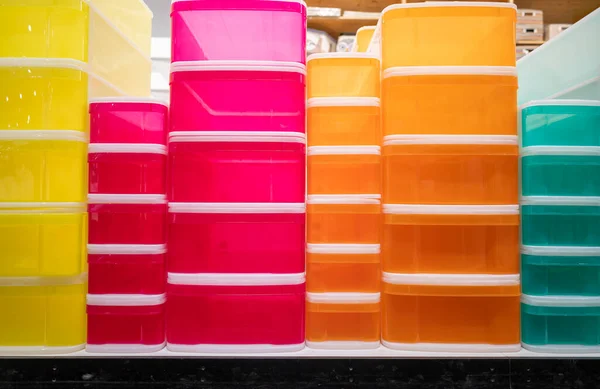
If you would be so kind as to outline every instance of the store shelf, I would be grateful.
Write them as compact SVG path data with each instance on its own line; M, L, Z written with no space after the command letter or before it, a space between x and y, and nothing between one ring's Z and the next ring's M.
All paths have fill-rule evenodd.
M338 17L340 18L332 17L308 17L308 28L318 29L326 32L335 39L342 33L347 33L354 34L361 27L375 25L377 24L377 19L361 19Z

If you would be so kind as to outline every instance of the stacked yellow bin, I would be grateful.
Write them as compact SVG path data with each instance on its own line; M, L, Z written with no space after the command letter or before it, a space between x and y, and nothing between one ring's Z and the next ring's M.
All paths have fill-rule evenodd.
M353 349L376 348L380 343L380 207L381 180L380 129L380 62L377 56L365 53L330 53L313 55L308 58L308 82L307 121L308 136L307 263L307 316L306 334L307 346L312 348Z
M64 353L83 349L85 341L87 277L86 273L87 217L86 207L87 183L88 102L90 98L128 95L145 96L150 94L150 43L152 14L142 0L0 0L0 317L0 355L31 353Z
M470 352L489 351L507 352L519 350L519 266L518 155L516 117L515 25L517 8L508 3L452 2L394 4L383 11L374 39L382 57L383 188L382 293L382 341L386 347L404 350Z

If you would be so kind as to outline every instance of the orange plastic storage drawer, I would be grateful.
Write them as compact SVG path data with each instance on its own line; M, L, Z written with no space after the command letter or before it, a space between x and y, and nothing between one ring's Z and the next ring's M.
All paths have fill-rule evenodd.
M307 156L308 195L345 194L381 194L381 155L379 146L313 146L308 148Z
M355 44L354 51L359 52L367 52L376 28L376 26L365 26L358 29L356 33Z
M311 348L334 349L367 349L380 347L380 293L369 293L365 294L359 293L307 293L306 332L306 345Z
M470 134L493 135L517 135L517 95L518 81L515 67L409 67L388 69L383 73L382 90L382 98L384 106L383 117L383 135L410 134Z
M383 155L384 173L383 203L390 204L518 204L518 148L516 136L472 136L396 135L384 137Z
M307 242L312 243L357 244L379 244L381 237L381 209L379 195L367 196L336 196L321 195L317 196L308 196L307 205Z
M519 275L492 276L488 275L413 275L384 273L382 300L382 341L385 346L394 349L416 351L459 352L515 352L520 350L520 298Z
M378 98L341 98L317 98L309 99L307 103L307 119L308 145L312 146L381 145L380 112L380 102Z
M306 279L308 292L322 293L329 292L348 292L371 293L380 292L380 244L314 244L308 243L307 248L307 274Z
M475 2L458 1L449 2L425 2L410 4L395 4L384 9L381 16L382 63L384 69L400 66L514 66L516 61L516 5L507 3Z
M339 53L323 53L310 55L307 60L307 98L322 97L380 97L380 61L376 55L368 53Z
M382 245L382 266L384 272L397 273L418 273L509 274L519 274L519 205L483 206L396 205L383 205L384 221Z

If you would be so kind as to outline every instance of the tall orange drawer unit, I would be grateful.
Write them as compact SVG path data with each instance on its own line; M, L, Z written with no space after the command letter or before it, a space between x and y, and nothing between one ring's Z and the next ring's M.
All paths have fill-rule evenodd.
M455 352L515 352L520 350L520 282L519 275L476 275L400 274L384 273L382 295L382 342L387 348L410 351Z
M345 52L323 53L310 55L307 60L307 98L324 97L380 97L380 61L377 55L369 53Z

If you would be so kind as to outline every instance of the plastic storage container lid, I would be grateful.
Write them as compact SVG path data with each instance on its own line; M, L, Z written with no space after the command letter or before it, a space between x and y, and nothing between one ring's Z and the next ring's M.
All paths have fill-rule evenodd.
M600 156L600 147L596 146L528 146L521 149L521 156L546 155L571 156Z
M517 136L509 135L389 135L384 137L383 145L439 145L443 144L454 145L466 145L470 144L477 145L517 145Z
M228 273L199 273L195 274L179 273L168 273L167 281L169 284L182 285L207 286L274 286L297 285L304 284L305 280L305 273L287 274L257 273Z
M517 7L515 4L510 3L494 2L479 2L457 1L440 2L438 1L429 1L425 2L404 4L395 4L385 7L381 13L383 17L384 12L390 11L394 9L417 8L449 7L480 7L503 8L513 8L516 13Z
M348 204L352 205L361 204L372 204L379 205L381 200L381 194L351 194L346 195L307 195L307 204Z
M167 148L165 145L155 144L142 144L102 143L94 143L88 145L88 153L124 153L147 154L158 154L167 155Z
M428 285L451 286L511 286L520 284L520 274L514 274L505 275L487 274L404 274L383 272L383 281L388 284L405 285Z
M15 67L60 68L70 69L85 72L87 72L88 66L84 62L72 59L48 58L36 58L14 57L7 57L1 58L0 56L0 67Z
M83 273L79 275L67 277L56 276L46 277L0 277L0 286L12 286L16 287L25 286L50 286L73 285L85 284L87 280L87 273Z
M86 134L80 131L70 130L2 130L0 133L0 140L6 141L15 140L49 141L64 141L87 142L87 138Z
M0 214L12 214L35 213L67 213L86 212L86 203L66 202L59 202L55 203L51 202L0 202Z
M594 296L535 296L523 294L520 301L524 304L535 306L552 307L600 307L600 297Z
M376 97L315 97L307 100L307 108L320 107L338 107L361 106L369 106L380 107L380 99Z
M380 146L310 146L307 150L307 156L316 155L381 155Z
M519 215L519 205L433 205L411 204L383 204L383 214L403 214L426 215Z
M363 304L376 303L380 302L380 293L352 293L336 292L318 293L306 292L306 301L312 303L335 304Z
M535 205L558 206L600 206L600 197L590 196L523 196L520 201L521 205Z
M307 206L303 203L184 203L169 203L168 207L169 213L175 213L226 214L292 214L305 213Z
M170 65L171 73L184 72L219 71L259 71L282 72L287 72L298 73L306 75L306 65L294 62L274 61L235 60L204 60L202 61L185 61L175 62Z
M129 194L88 194L88 202L91 204L167 204L166 195L150 194L137 194L133 195Z
M205 131L201 132L191 131L182 131L180 132L170 132L169 139L169 143L184 142L249 142L260 142L297 143L306 144L306 135L298 132L279 132L257 131Z
M93 255L100 255L104 254L109 255L144 255L163 254L167 252L166 245L164 244L147 245L133 244L132 245L126 244L88 244L87 247L88 254Z
M519 109L525 109L530 107L541 106L600 106L600 100L589 100L567 99L556 99L552 100L534 100L524 104Z
M517 77L517 72L516 67L504 66L420 66L414 66L410 67L394 67L386 69L383 73L383 78L423 75L482 75L505 76L512 76Z
M313 244L309 243L307 246L307 253L322 254L380 254L380 244Z
M91 104L117 104L121 103L144 104L158 104L166 107L170 106L168 102L160 99L148 97L120 96L116 97L103 97L90 99L89 102Z
M87 305L94 306L154 306L164 304L166 301L166 294L151 295L137 294L87 294Z
M534 256L554 256L583 257L600 256L600 247L567 246L533 246L523 245L520 250L522 254Z
M352 58L356 59L357 58L374 59L380 61L379 56L373 53L365 52L331 52L327 53L318 53L312 54L307 57L307 63L312 60L323 59L346 58Z
M264 1L283 2L298 3L305 6L303 7L306 7L307 6L305 1L303 0L264 0ZM198 0L172 0L172 5L176 3L190 2L194 2Z

